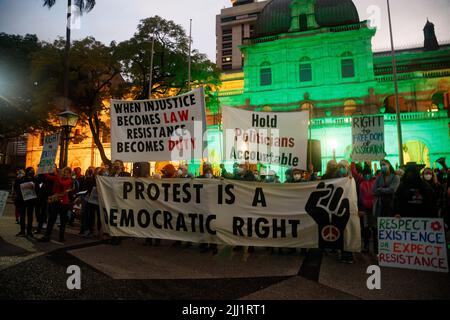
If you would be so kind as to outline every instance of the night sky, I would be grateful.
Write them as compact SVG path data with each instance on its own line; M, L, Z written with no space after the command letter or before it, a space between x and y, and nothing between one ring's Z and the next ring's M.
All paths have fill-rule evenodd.
M81 22L81 29L73 31L73 39L79 39L90 35L107 44L114 40L118 42L128 39L133 35L140 20L153 15L159 15L165 18L170 19L183 26L188 34L189 26L189 19L193 18L193 35L194 47L215 60L215 15L219 13L221 8L230 6L231 0L165 0L161 1L149 0L97 0L97 4L93 11L83 16ZM435 24L437 37L440 42L450 41L450 0L391 0L391 6L396 47L423 44L423 28L428 17ZM19 34L34 33L42 40L53 41L56 37L65 35L65 24L66 0L59 0L52 10L42 7L43 0L0 0L0 32ZM358 9L361 21L367 19L379 9L381 13L381 25L373 41L374 50L386 49L390 47L386 9L386 0L353 0Z

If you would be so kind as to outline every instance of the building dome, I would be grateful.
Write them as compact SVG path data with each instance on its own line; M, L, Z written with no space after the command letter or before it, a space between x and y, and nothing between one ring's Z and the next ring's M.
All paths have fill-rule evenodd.
M255 26L255 37L274 35L289 32L291 24L291 0L273 0L269 3L268 3L260 14ZM329 27L353 24L360 22L358 12L352 0L316 0L315 7L315 17L317 22L320 27Z

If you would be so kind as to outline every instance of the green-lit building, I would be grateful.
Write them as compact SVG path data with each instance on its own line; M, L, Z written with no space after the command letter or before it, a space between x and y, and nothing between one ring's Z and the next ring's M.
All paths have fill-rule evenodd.
M216 143L219 150L220 120L220 106L229 106L251 110L279 111L312 110L312 139L321 140L322 166L332 158L334 150L337 159L349 159L351 152L351 116L362 114L385 114L386 157L394 164L398 164L398 150L392 61L391 52L373 52L371 42L377 30L370 28L368 21L360 21L356 7L351 0L271 0L265 4L248 30L249 37L243 37L239 48L242 54L243 69L224 69L222 89L218 92L220 105L216 114L210 114L209 120L212 144ZM405 162L412 161L433 166L435 160L443 156L450 158L449 118L450 92L450 45L438 45L432 22L426 22L424 29L425 42L423 47L400 50L396 51ZM244 31L245 17L227 17L221 28L224 34L238 35L232 22L238 20ZM252 5L252 1L234 1L234 6ZM223 61L229 61L237 55L229 56L221 55ZM227 27L231 28L233 32L227 32Z

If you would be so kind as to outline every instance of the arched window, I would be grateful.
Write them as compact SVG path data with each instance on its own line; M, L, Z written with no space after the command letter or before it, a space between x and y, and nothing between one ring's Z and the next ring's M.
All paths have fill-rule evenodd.
M450 98L450 97L448 92L436 92L432 97L432 103L430 109L430 111L449 110Z
M303 57L305 58L300 59L300 82L308 82L312 81L312 65L310 59L307 57Z
M350 52L346 52L340 57L342 57L341 64L341 70L342 78L352 78L355 76L355 72L354 61L352 54Z
M395 96L389 96L385 98L383 105L384 113L393 114L397 113L396 112L396 100ZM407 112L408 110L406 103L404 98L400 96L399 98L399 102L400 112Z
M272 76L271 67L270 63L266 62L265 62L261 64L260 71L260 85L263 86L268 86L272 84Z

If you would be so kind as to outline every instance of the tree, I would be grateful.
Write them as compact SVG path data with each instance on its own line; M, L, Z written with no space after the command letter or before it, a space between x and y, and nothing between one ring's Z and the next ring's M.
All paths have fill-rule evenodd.
M107 46L97 41L92 36L73 43L69 58L69 84L71 89L68 96L72 109L80 115L81 122L88 125L92 134L94 142L100 153L103 162L108 165L111 161L106 156L100 137L102 130L107 130L107 126L102 119L102 114L108 111L103 101L113 98L121 98L123 94L123 80L120 75L121 65L114 57L114 46ZM40 82L45 89L40 91L35 103L43 107L50 107L58 104L58 97L64 90L64 85L59 80L64 72L63 64L64 56L64 41L60 39L51 44L46 44L40 52L33 57L33 75L36 81Z
M43 128L49 130L53 129L47 120L49 111L45 108L38 108L33 103L33 96L40 87L38 82L33 81L31 74L31 67L32 55L41 49L41 44L35 35L29 35L23 36L0 33L0 143L0 152L5 153L8 142L10 139L18 137L26 133L32 133Z
M72 4L72 0L67 0L67 25L66 29L65 52L64 65L65 67L63 79L64 79L64 96L65 100L63 102L66 109L69 103L68 99L69 93L69 55L71 43L71 26ZM86 12L90 12L95 6L96 2L95 0L75 0L75 5L79 10L79 14L81 15ZM45 7L52 8L55 4L57 0L43 0L43 6Z
M183 28L172 21L166 20L158 16L141 20L137 31L132 38L117 45L117 57L121 62L124 68L124 77L131 82L133 98L140 99L148 98L150 79L151 42L153 36L155 40L154 55L154 63L152 75L152 93L154 97L180 94L188 90L188 64L189 38ZM205 85L208 99L212 103L216 101L212 93L213 87L219 85L220 74L214 63L204 55L195 50L192 53L192 85Z

